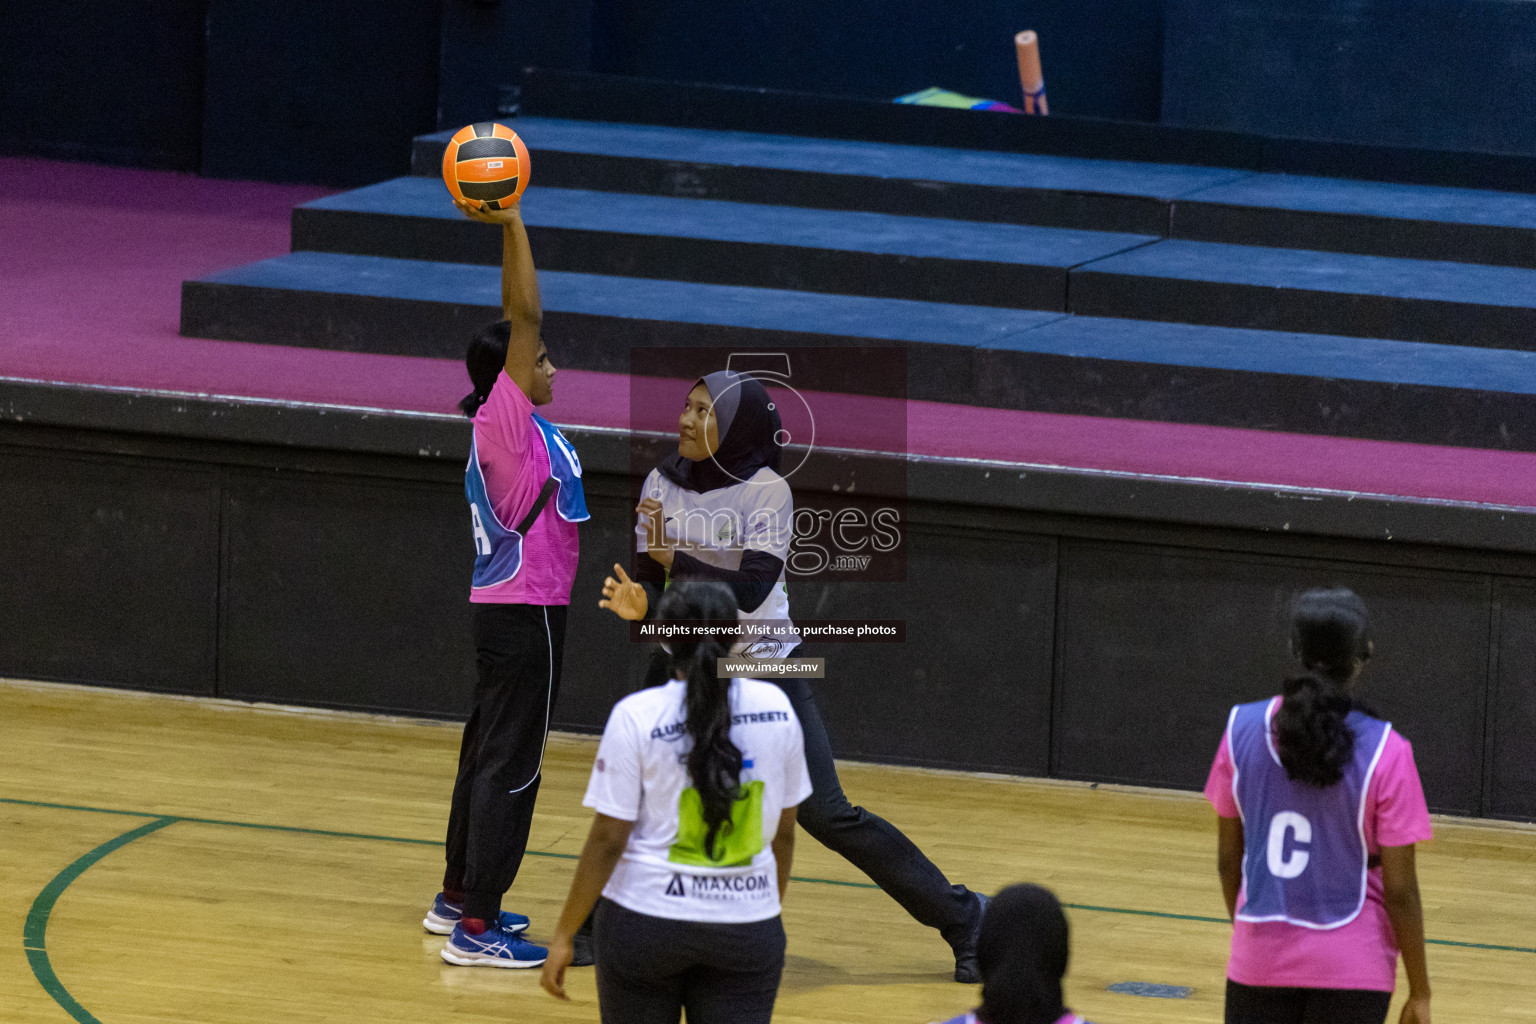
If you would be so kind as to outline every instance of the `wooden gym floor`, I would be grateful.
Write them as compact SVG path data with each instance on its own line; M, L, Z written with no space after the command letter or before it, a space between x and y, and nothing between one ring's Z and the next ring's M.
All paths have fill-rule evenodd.
M450 967L418 924L441 876L441 841L459 736L453 725L37 684L0 682L0 936L0 1019L17 1024L192 1022L222 1024L322 1021L597 1021L592 972L572 971L573 1004L559 1004L539 990L536 972ZM1048 884L1068 905L1074 935L1069 1002L1100 1024L1219 1021L1228 932L1214 871L1214 818L1194 795L848 764L842 774L849 795L897 823L955 880L989 892L1020 879ZM977 990L949 982L949 949L849 867L802 834L785 912L790 954L775 1020L789 1024L917 1024L946 1018L974 1004ZM1536 828L1438 819L1437 838L1420 852L1437 1022L1536 1021ZM580 801L595 744L587 737L552 738L530 854L507 905L533 916L532 938L546 937L563 899L589 818ZM1187 999L1149 998L1106 991L1124 981L1192 988Z

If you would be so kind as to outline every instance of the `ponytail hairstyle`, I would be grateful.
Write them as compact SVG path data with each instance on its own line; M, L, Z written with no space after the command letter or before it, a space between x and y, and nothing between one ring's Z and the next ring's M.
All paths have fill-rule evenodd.
M730 818L732 805L740 796L740 777L744 756L731 739L730 679L717 676L717 660L727 654L728 645L720 639L687 639L670 641L671 677L687 681L685 728L693 743L687 757L688 773L700 797L706 825L705 853L712 858L717 835ZM737 602L731 587L719 582L679 582L668 587L655 616L662 620L683 620L734 629L737 622Z
M1062 979L1066 971L1069 957L1068 924L1060 903L1051 892L1037 885L1013 885L999 892L986 906L977 945L977 962L983 981L981 1006L974 1012L980 1024L1052 1024L1067 1013L1063 1003Z
M511 323L507 319L485 326L472 337L466 352L466 365L474 390L459 402L459 407L467 417L473 418L479 409L488 399L492 389L505 364L511 333Z
M1354 706L1347 687L1371 652L1368 615L1363 601L1350 589L1340 587L1308 590L1297 599L1292 616L1292 646L1305 671L1283 681L1282 702L1274 720L1277 754L1291 780L1325 788L1342 780L1343 768L1353 753L1355 735L1345 719Z

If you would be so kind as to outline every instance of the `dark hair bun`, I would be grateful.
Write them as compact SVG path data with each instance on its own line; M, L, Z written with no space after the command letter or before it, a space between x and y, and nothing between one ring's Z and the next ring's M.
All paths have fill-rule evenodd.
M1283 681L1282 702L1274 721L1277 753L1290 779L1320 787L1332 786L1342 779L1343 768L1352 755L1355 736L1346 719L1353 707L1346 685L1370 653L1369 618L1363 601L1353 591L1342 587L1311 589L1297 598L1292 617L1293 650L1307 671Z

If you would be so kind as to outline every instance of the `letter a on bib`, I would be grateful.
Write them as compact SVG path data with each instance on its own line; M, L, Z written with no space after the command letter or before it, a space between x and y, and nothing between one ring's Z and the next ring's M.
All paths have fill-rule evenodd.
M466 470L466 496L470 506L472 531L476 550L472 587L478 589L495 586L513 579L521 567L523 559L523 534L514 526L509 526L501 521L494 510L479 462L477 446L472 433L470 455ZM557 485L552 501L555 512L568 522L581 522L591 518L585 505L581 466L574 448L555 426L536 414L529 414L549 455L550 477Z

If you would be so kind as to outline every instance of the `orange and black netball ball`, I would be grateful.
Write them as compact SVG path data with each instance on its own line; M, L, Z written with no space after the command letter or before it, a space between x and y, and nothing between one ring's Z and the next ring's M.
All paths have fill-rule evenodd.
M482 202L490 209L503 209L515 202L527 185L530 167L529 154L523 142L515 132L500 123L480 122L465 127L453 135L445 151L442 168L445 183L453 198Z

